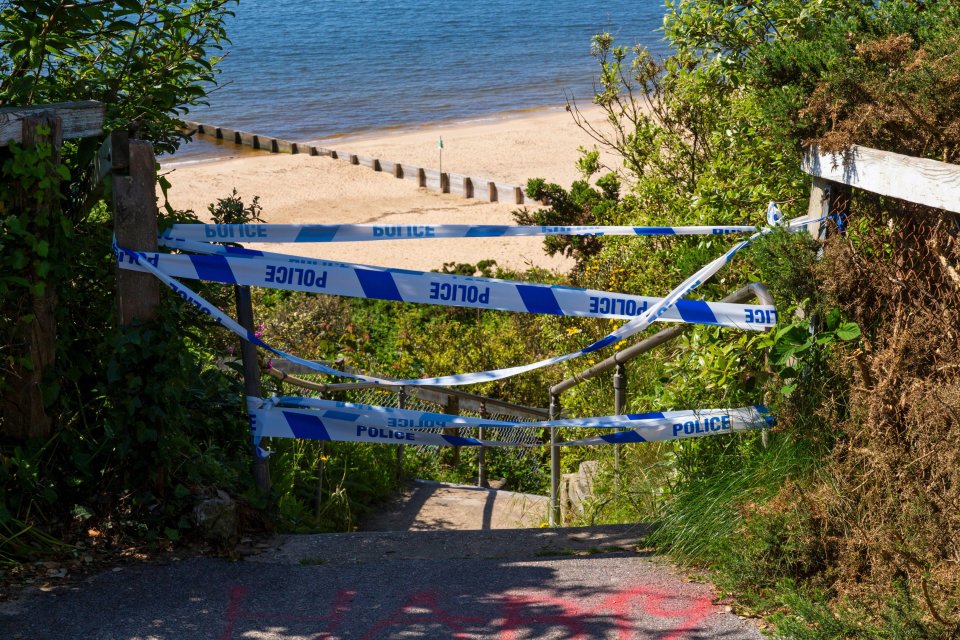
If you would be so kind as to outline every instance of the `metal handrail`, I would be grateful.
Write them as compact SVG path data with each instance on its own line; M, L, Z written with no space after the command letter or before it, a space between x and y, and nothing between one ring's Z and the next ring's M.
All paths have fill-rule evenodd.
M678 337L690 328L691 324L680 324L661 331L638 342L620 351L600 362L550 387L550 419L558 419L561 413L560 394L611 369L615 369L617 373L615 377L615 413L619 414L623 412L626 402L626 380L624 368L625 363L653 349ZM551 486L549 520L551 526L557 526L561 518L559 499L559 448L557 444L556 428L551 428ZM765 283L753 282L723 298L720 302L731 303L743 303L755 297L761 304L774 305L773 297Z
M674 339L690 328L691 324L678 324L646 338L635 344L620 351L585 370L575 374L550 388L550 396L557 395L577 385L633 359L664 343ZM756 298L761 304L773 305L773 299L767 286L758 282L752 282L724 298L719 302L730 303L742 303L752 298Z

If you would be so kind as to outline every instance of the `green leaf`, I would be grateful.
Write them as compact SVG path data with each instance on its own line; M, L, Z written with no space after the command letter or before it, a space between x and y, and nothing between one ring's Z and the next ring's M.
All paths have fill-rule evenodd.
M847 322L838 327L836 334L839 339L846 341L855 339L861 336L861 329L855 322Z
M841 319L841 313L839 309L833 309L827 313L824 323L825 328L829 331L833 331L839 326Z

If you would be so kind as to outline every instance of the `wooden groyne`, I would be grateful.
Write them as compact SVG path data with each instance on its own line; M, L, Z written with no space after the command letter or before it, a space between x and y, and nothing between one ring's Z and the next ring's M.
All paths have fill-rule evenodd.
M434 192L459 195L465 198L494 202L510 202L519 205L526 201L522 186L478 177L446 172L357 154L344 150L329 148L307 143L292 141L198 122L186 121L185 126L191 132L247 147L272 153L285 153L327 157L366 167L378 172L388 173L399 179L416 181L418 186Z

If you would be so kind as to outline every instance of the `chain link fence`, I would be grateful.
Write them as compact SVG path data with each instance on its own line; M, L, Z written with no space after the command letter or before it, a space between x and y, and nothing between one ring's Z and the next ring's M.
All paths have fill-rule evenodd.
M413 387L395 388L378 386L340 389L335 388L323 389L321 378L306 372L297 372L296 376L286 376L278 383L278 391L285 394L292 393L308 397L319 397L352 403L446 414L518 423L546 420L546 411L501 403L496 400L450 390L431 390L425 393ZM478 484L486 484L486 469L489 464L488 454L500 461L510 459L508 466L515 470L519 467L522 476L532 478L546 474L540 445L550 441L545 429L516 427L457 427L416 429L421 431L500 442L516 446L472 448L468 458L476 457ZM434 457L436 462L448 457L447 448L422 445L403 445L414 450L419 458ZM455 466L461 462L461 447L453 447L452 461Z
M840 570L839 592L854 599L899 584L929 609L931 616L943 622L960 623L960 608L949 603L960 591L960 424L960 226L954 213L855 191L844 233L835 235L828 243L818 276L832 303L862 328L863 337L858 347L837 365L851 377L846 414L835 426L840 436L826 467L828 479L814 501L826 522L856 525L823 531L824 545Z

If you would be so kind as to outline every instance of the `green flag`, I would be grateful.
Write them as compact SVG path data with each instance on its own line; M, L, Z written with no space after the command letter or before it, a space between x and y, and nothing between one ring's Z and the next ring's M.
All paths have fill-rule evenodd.
M444 147L442 137L441 137L438 139L437 148L442 150Z

